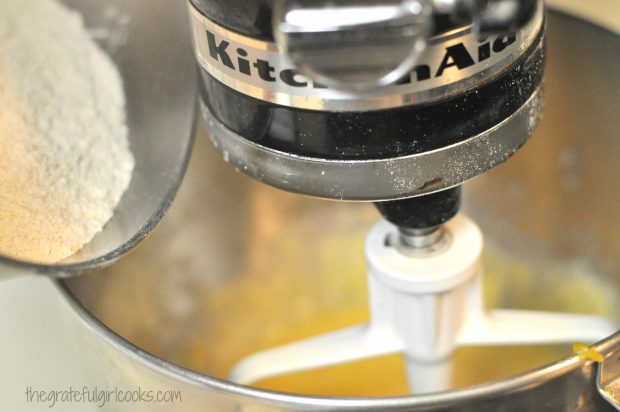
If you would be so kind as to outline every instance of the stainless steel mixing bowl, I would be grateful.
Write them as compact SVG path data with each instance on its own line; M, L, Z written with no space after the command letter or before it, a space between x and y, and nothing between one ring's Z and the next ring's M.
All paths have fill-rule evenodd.
M452 391L422 396L404 395L402 369L397 358L383 359L261 383L262 389L239 386L224 380L232 365L248 353L366 320L367 315L363 249L364 234L378 217L371 205L330 202L289 194L265 186L231 169L203 137L199 135L186 178L172 208L155 233L130 256L108 269L57 283L73 309L69 320L80 339L85 368L93 371L92 378L110 384L182 390L183 406L160 404L148 410L256 411L342 411L346 410L469 411L525 410L530 411L596 411L615 410L601 394L611 394L620 376L620 334L597 344L596 350L607 357L601 365L571 352L570 347L502 348L471 348L456 353L457 374ZM620 320L620 187L617 181L620 168L620 8L615 1L590 1L579 19L556 11L549 14L548 61L543 122L525 147L505 164L465 185L464 211L478 222L486 237L486 298L490 306L593 313ZM555 5L572 8L577 2L556 1ZM145 23L141 29L156 33L159 27ZM606 22L606 29L586 21Z

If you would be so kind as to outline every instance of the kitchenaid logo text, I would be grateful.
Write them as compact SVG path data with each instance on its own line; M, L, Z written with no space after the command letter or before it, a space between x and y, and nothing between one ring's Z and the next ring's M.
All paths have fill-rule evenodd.
M470 28L466 27L430 39L416 67L408 74L393 84L361 93L349 93L322 85L299 73L284 54L280 53L275 43L252 38L230 30L211 20L190 4L189 8L195 54L207 83L207 93L213 83L208 79L213 79L238 92L253 98L284 106L313 110L348 111L388 109L405 105L436 101L467 89L475 87L485 78L492 78L507 69L538 37L543 19L542 7L531 22L515 32L482 38Z
M249 59L249 51L241 47L231 48L231 42L220 38L213 32L205 29L209 56L212 61L246 76L258 76L262 81L271 83L280 81L289 86L302 88L306 87L325 88L325 86L310 81L292 68L279 68L278 63L260 58ZM494 55L505 51L516 42L516 33L509 33L490 39L486 39L479 43L475 50L471 50L462 42L444 47L440 55L441 59L435 62L417 65L409 75L398 81L395 85L402 85L426 81L432 78L438 78L447 74L452 70L463 70L486 61Z
M25 393L27 403L45 404L50 408L64 404L82 404L86 403L96 405L101 408L109 404L114 404L165 403L169 404L182 403L182 395L180 390L146 390L141 387L131 390L122 390L118 388L110 389L109 388L101 389L96 387L92 388L85 386L81 388L76 388L70 387L60 390L36 390L28 386Z

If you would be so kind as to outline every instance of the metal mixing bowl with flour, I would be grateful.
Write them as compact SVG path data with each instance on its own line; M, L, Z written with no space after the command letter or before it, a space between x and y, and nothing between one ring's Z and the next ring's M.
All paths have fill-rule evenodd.
M59 282L59 287L74 309L67 320L82 343L85 368L93 380L104 379L105 383L162 389L177 388L183 392L183 410L248 411L390 410L425 411L534 410L602 411L615 409L603 395L611 395L620 375L620 334L598 343L595 348L606 357L601 365L571 354L571 347L473 348L457 352L454 391L420 396L407 396L398 359L388 358L262 382L254 389L225 381L232 366L246 355L262 349L367 320L363 251L363 235L378 217L371 205L342 203L300 197L266 187L227 167L204 136L199 136L188 171L177 198L163 222L135 253L106 270ZM540 127L521 151L505 164L465 185L464 211L480 225L485 237L485 294L492 306L589 313L620 320L620 197L616 175L620 167L620 149L617 137L620 126L620 17L617 2L594 1L578 11L572 2L557 1L550 12L544 113ZM145 32L157 29L143 20Z
M180 67L177 62L191 59L192 53L188 33L182 29L187 19L184 8L172 9L162 1L148 5L149 13L142 13L146 5L141 2L65 0L64 4L81 15L90 34L110 57L121 74L123 84L129 143L135 164L129 185L107 224L80 250L63 260L52 264L25 260L0 253L0 279L33 273L54 277L64 277L110 264L126 254L151 232L166 211L179 186L192 148L195 104L195 71L191 63ZM161 25L156 33L143 29L149 25ZM168 47L161 50L160 43L173 43Z

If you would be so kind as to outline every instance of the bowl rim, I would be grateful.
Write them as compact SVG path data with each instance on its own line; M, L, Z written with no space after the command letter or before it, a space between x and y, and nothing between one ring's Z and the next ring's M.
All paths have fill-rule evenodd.
M64 280L58 279L54 281L56 288L87 327L88 330L103 338L106 344L150 370L196 387L208 389L226 394L265 402L282 407L329 407L332 411L352 408L374 410L385 408L443 407L469 401L493 398L503 395L525 391L529 388L536 387L562 376L572 373L588 374L591 370L585 366L592 363L576 354L571 355L550 364L518 374L472 386L429 394L380 397L341 397L305 395L259 389L198 373L165 360L138 347L113 331L97 318L78 300ZM620 331L593 345L594 349L604 355L611 353L615 348L620 347Z

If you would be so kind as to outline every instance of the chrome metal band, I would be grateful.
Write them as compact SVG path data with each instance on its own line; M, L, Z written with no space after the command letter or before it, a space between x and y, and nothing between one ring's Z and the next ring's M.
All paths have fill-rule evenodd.
M205 105L201 105L208 133L215 146L223 153L225 159L248 175L273 186L289 191L327 198L347 200L370 201L388 200L415 196L434 192L455 186L490 169L512 155L525 141L532 132L539 119L542 93L540 87L515 113L491 129L456 144L432 151L397 158L355 161L346 161L301 157L267 148L243 138L226 127L213 116Z
M196 57L203 70L222 83L243 94L272 103L302 109L338 111L359 111L385 109L440 100L461 93L491 79L511 65L533 42L542 27L544 14L543 1L539 0L535 17L518 32L482 39L469 26L430 39L417 67L403 83L354 94L324 87L297 73L284 55L279 52L276 44L255 39L229 30L210 20L188 2Z

